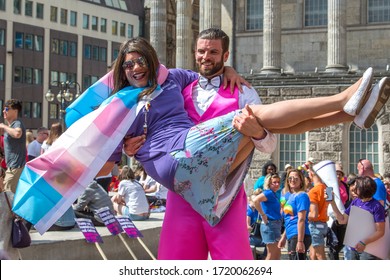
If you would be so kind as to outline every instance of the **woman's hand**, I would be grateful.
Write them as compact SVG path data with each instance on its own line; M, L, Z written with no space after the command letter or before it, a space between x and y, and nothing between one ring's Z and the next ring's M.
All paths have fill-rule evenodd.
M305 245L303 241L298 241L296 247L296 251L299 253L305 253Z
M254 138L256 140L260 140L264 139L267 135L267 133L257 120L252 110L249 105L246 105L241 114L235 116L232 123L233 127L239 131L242 134L246 136Z
M262 216L261 214L262 221L265 223L263 224L268 224L268 219L267 215L263 214Z
M128 136L125 137L123 147L124 152L130 157L135 155L139 150L145 142L145 135L141 135L141 136L132 137Z
M251 86L252 85L248 82L237 73L233 68L229 66L225 66L224 69L223 87L225 90L228 85L228 82L230 82L230 90L233 95L235 86L237 86L239 90L241 93L243 92L242 85L244 85L250 88Z
M283 248L284 248L286 243L286 239L285 238L281 238L278 243L278 248L282 249Z
M355 247L356 251L360 253L361 253L365 250L366 246L366 244L360 241L355 245Z

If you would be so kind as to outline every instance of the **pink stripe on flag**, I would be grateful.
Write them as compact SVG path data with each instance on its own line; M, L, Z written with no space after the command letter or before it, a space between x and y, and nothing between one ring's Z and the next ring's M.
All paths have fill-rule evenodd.
M74 157L66 151L66 149L62 148L60 149L56 149L54 153L50 151L46 153L44 157L42 156L35 159L27 163L30 168L35 172L42 175L46 182L50 185L56 190L63 195L76 183L82 174L86 171L88 167L81 163L78 159Z
M118 124L123 122L122 121L127 117L127 113L131 110L127 108L121 99L115 97L110 103L110 105L103 108L103 110L96 118L93 122L96 127L106 136L109 137L116 131L117 127L113 125L106 125L109 124L114 124L114 123Z
M115 88L114 87L113 76L113 71L108 72L105 76L103 76L100 80L100 82L104 84L110 88L111 89Z

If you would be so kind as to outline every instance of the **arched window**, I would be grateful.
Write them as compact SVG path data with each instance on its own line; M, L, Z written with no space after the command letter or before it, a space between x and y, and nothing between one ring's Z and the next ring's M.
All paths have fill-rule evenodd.
M352 124L350 128L349 135L349 173L357 173L357 164L359 161L359 159L366 159L370 160L373 165L375 173L379 172L379 143L378 128L375 123L370 129L364 130L359 129L355 124Z

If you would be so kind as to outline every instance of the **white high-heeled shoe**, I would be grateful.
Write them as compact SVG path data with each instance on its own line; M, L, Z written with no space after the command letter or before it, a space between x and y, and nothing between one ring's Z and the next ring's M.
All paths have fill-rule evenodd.
M367 101L364 105L360 113L355 117L354 122L357 126L363 129L368 129L373 125L378 114L381 110L388 100L390 96L390 77L384 77L372 88L369 99Z
M362 79L362 80L357 90L354 95L350 98L343 108L343 111L349 115L354 116L358 115L360 112L364 104L372 84L373 78L373 69L374 68L370 67L364 72Z

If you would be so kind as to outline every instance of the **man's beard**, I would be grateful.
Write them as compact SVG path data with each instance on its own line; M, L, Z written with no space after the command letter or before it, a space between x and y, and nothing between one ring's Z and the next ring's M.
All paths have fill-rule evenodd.
M200 74L205 77L211 77L213 76L221 70L224 66L224 63L221 59L221 61L215 64L213 68L204 70L204 69L200 68L201 64L197 64L197 67Z

